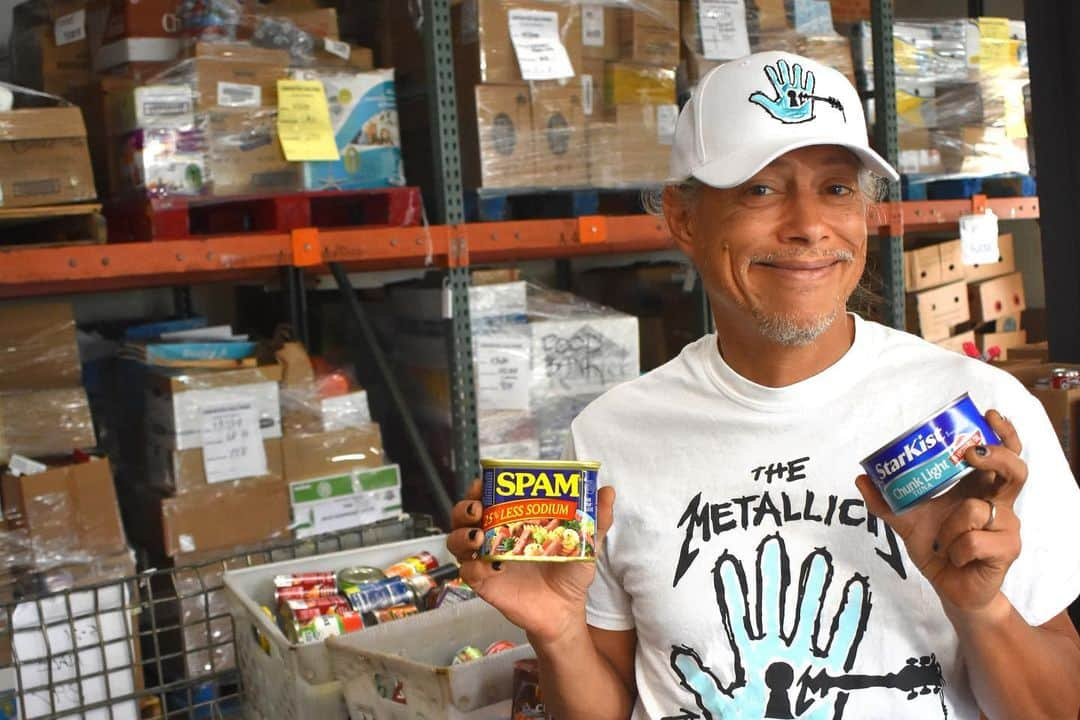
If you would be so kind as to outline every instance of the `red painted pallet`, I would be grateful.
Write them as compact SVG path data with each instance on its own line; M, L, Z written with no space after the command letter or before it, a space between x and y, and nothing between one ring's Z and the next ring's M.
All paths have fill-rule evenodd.
M379 227L397 227L419 225L422 221L422 203L419 187L391 187L362 190L300 192L259 196L207 197L188 197L178 196L133 199L109 205L105 211L110 242L165 241L203 236L252 232L282 232L304 227L337 228L362 226Z

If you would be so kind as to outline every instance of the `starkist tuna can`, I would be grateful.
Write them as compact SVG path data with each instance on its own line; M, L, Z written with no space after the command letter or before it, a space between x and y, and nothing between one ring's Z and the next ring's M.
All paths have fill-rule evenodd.
M508 460L481 460L484 541L479 553L480 559L492 561L594 561L594 550L597 481L600 464L596 462Z
M862 461L861 465L880 491L894 513L903 512L921 503L944 493L974 469L963 458L969 448L979 445L999 445L1001 442L966 392L945 407L891 441Z

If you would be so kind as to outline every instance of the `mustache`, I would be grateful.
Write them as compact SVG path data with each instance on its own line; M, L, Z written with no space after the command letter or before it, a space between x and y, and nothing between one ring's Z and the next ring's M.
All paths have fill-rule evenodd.
M750 264L769 264L777 261L797 258L802 259L832 259L844 262L852 262L855 256L853 252L845 249L821 250L795 249L788 251L778 252L750 256Z

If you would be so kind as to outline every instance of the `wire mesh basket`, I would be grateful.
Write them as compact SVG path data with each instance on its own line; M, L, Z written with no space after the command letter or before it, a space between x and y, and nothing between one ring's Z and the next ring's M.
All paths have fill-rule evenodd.
M412 515L359 528L253 549L197 564L145 572L106 583L53 591L16 588L14 596L0 606L0 719L77 718L84 720L121 720L160 719L213 720L239 716L243 706L243 687L236 669L233 624L223 590L223 574L226 570L324 554L439 533L428 515Z

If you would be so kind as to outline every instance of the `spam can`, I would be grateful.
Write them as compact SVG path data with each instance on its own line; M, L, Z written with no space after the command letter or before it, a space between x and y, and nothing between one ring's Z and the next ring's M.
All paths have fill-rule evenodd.
M481 460L483 517L481 522L484 538L479 554L480 559L491 561L593 561L595 557L594 539L595 535L597 480L600 464L595 462L560 461L498 460Z
M910 429L864 459L861 465L880 491L894 513L901 513L947 491L974 469L963 459L967 450L978 445L998 445L1002 443L966 392L945 407Z

